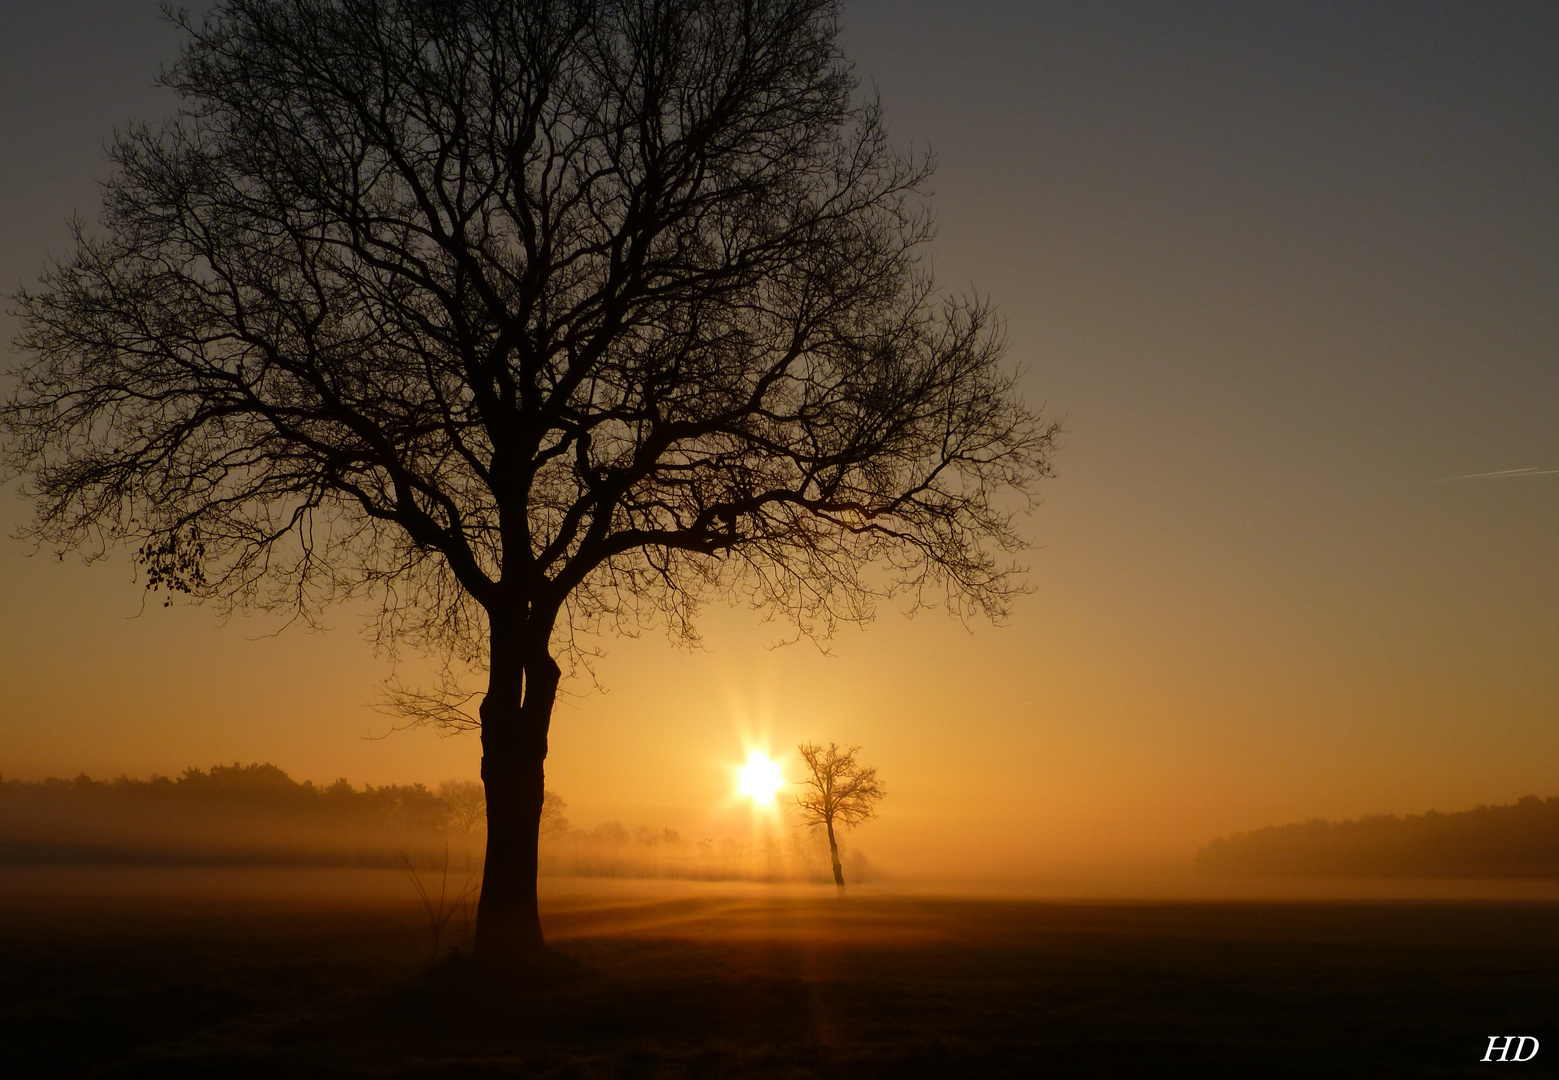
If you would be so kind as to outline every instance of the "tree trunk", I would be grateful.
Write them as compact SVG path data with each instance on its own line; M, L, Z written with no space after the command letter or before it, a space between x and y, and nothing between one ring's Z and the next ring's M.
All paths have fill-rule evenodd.
M830 850L832 867L836 887L839 893L843 893L845 886L839 854L832 819L825 821Z
M544 763L548 748L547 736L560 675L559 667L546 650L545 637L540 645L518 641L495 627L491 638L489 691L481 707L482 776L487 800L488 833L484 874L477 915L475 950L478 960L496 967L521 968L538 966L548 954L541 930L536 893L539 827L544 796Z

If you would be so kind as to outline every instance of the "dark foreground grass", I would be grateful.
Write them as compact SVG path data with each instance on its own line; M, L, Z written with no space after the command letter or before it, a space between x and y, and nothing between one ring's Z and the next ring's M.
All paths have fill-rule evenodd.
M1559 907L1546 904L1073 904L707 895L555 903L549 931L584 973L542 989L491 983L457 961L430 968L421 929L403 906L365 902L322 905L163 900L156 905L12 897L0 911L0 1076L225 1077L954 1077L987 1075L1108 1077L1555 1076L1559 1053ZM1529 1064L1480 1064L1489 1035L1536 1035L1543 1048Z

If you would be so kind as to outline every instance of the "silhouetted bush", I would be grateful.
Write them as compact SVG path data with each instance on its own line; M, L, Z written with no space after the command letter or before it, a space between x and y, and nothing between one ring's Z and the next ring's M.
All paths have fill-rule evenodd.
M1197 853L1196 866L1203 872L1232 875L1527 877L1559 877L1559 797L1544 799L1529 795L1510 805L1481 806L1469 811L1446 814L1431 811L1422 815L1376 815L1336 823L1315 819L1303 823L1269 827L1216 840Z

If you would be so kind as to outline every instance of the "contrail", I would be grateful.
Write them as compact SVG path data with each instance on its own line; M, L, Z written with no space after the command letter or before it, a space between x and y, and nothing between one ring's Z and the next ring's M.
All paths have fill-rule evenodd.
M1465 474L1442 478L1438 482L1445 482L1484 479L1495 479L1553 475L1559 475L1559 469L1541 469L1534 467L1521 468L1469 474Z

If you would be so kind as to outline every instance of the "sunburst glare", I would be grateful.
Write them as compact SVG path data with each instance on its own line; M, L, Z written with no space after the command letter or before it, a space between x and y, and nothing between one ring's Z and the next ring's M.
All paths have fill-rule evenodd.
M764 804L772 804L776 793L785 783L778 765L761 752L754 752L749 755L748 763L739 770L739 793L749 796L756 802Z

